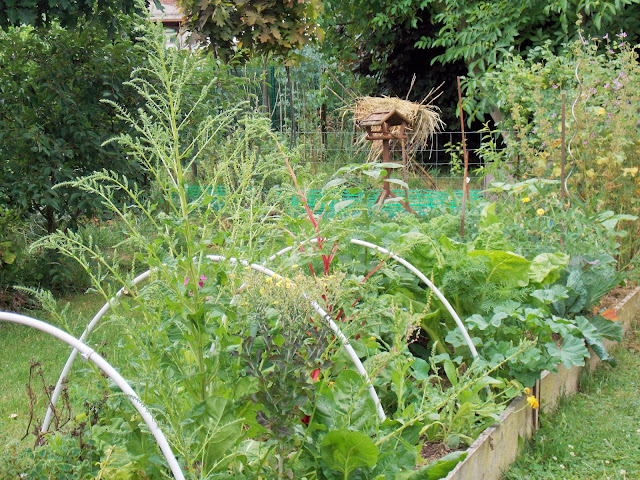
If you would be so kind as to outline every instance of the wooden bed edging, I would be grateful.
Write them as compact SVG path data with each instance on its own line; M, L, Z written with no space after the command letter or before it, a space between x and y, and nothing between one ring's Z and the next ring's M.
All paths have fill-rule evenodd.
M500 423L492 425L483 431L478 438L468 449L468 456L451 471L444 480L498 480L502 478L502 472L517 459L520 447L531 437L537 428L538 412L529 408L526 400L523 396L513 400L502 414ZM585 369L593 370L601 361L595 354L586 361L586 366L567 369L560 365L557 373L543 372L534 392L538 399L542 409L546 411L554 409L560 398L573 394L578 390L579 375ZM640 309L640 287L637 287L615 306L615 310L626 334L635 315ZM618 342L604 341L608 350Z

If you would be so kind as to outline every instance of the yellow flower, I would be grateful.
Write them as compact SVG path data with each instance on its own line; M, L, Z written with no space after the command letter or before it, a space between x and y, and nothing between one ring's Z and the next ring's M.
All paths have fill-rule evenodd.
M539 407L539 403L535 396L530 396L528 397L527 398L527 402L531 407L532 409L536 409Z
M523 391L524 394L528 396L530 396L532 392L530 388L528 387L526 387Z
M293 264L292 267L292 269L295 269L299 268L299 265L295 264Z
M268 277L265 279L265 283L270 283L274 280L273 279L272 277Z
M623 176L625 176L629 175L633 177L637 174L639 170L638 167L633 167L631 168L623 168Z
M372 341L376 341L376 337L375 336L371 336L370 339Z
M526 203L530 202L530 198L528 197L524 197L523 199L522 197L522 202L525 203Z
M540 208L536 210L536 212L538 216L544 215L545 211L543 208Z

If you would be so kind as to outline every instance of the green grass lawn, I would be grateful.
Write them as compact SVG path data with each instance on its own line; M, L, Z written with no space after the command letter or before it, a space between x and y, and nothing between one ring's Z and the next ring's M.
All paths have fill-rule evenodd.
M45 381L49 384L54 385L71 350L66 344L46 334L24 326L0 323L0 441L4 444L13 441L19 441L25 434L29 417L29 405L26 387L28 381L31 360L41 362ZM66 302L70 302L69 317L73 335L79 337L86 325L104 303L103 299L95 294L81 294L68 297L58 303L63 306ZM119 370L118 353L117 342L118 334L114 327L105 322L103 327L98 327L91 336L90 343L97 351L106 353L108 360ZM93 389L98 385L96 373L83 369L83 362L78 359L74 365L70 378L74 390ZM41 421L46 410L46 403L42 389L42 381L34 383L34 390L40 400L34 411L37 420ZM47 321L51 321L46 312L34 311L26 314L35 318ZM34 437L30 435L24 440L24 444L33 444ZM76 402L82 402L79 397Z
M623 344L614 352L619 364L614 368L604 364L593 373L586 374L581 382L581 391L563 402L558 410L551 416L542 416L541 427L519 459L505 475L504 480L578 479L583 480L640 480L640 377L640 332L636 323L635 329L626 335Z

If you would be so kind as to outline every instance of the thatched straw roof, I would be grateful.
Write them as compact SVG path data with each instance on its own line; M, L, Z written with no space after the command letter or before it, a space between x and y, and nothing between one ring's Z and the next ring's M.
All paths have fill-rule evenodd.
M410 155L426 148L433 133L443 128L444 124L441 120L439 114L440 109L431 103L431 92L421 103L417 103L395 97L374 97L364 96L356 99L356 103L348 108L353 114L356 123L364 119L372 113L377 111L394 109L403 116L409 120L410 124L407 130L408 135L405 148ZM377 160L382 155L382 142L378 141L369 142L365 138L367 133L363 133L358 142L362 144L370 144L369 161ZM395 139L392 143L392 148L400 149L400 145L393 146L394 142L400 142ZM392 134L399 127L394 127L391 130Z

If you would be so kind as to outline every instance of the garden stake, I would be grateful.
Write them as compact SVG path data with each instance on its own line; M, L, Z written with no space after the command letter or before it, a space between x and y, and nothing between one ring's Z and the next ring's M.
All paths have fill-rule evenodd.
M560 191L561 207L564 211L565 189L565 173L566 151L566 92L562 91L561 123L561 189ZM561 230L560 243L563 248L564 246L564 223L561 221Z
M561 123L561 188L560 193L561 203L564 207L565 189L565 169L566 153L565 154L566 145L566 93L562 91Z
M466 148L466 144L463 113L460 77L457 75L457 84L459 100L459 108L461 127L462 141L463 151L464 171L463 176L462 199L461 226L461 237L464 238L464 232L465 214L466 202L468 195L468 153Z
M405 184L404 188L405 196L405 200L409 205L408 186L408 178L407 174L408 162L407 154L405 146L405 139L402 139L401 142L402 157L403 165L403 181Z

